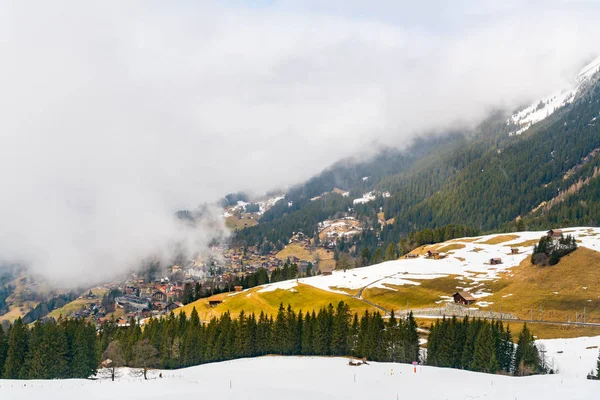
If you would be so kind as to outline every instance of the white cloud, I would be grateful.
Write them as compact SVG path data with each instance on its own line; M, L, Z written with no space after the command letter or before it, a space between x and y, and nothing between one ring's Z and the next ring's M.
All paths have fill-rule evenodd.
M239 189L265 190L304 179L340 158L358 153L378 143L402 146L422 132L478 122L493 107L516 107L568 83L582 64L593 55L599 34L597 6L580 3L566 10L561 1L545 9L513 2L497 9L491 1L472 12L442 8L427 26L426 9L417 9L420 24L408 24L405 9L390 3L378 3L363 19L360 3L314 11L297 4L284 4L256 9L197 5L118 4L41 3L35 9L18 2L0 4L0 154L0 253L4 259L29 261L35 271L79 281L101 271L107 275L119 271L150 252L160 251L170 238L183 236L170 218L174 210L210 200ZM202 246L209 235L204 229L194 241L194 247Z

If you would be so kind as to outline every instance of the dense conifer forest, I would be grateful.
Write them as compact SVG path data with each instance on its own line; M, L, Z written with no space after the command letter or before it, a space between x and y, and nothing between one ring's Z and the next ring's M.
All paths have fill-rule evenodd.
M383 247L382 253L391 242L410 241L410 233L452 225L464 225L479 233L548 229L558 226L597 225L600 221L600 125L596 120L600 106L600 84L593 84L575 101L520 135L508 135L511 127L506 125L506 116L492 116L473 131L453 134L442 140L422 141L403 151L387 151L369 161L338 164L288 192L286 197L263 215L258 225L243 229L234 235L234 245L256 245L266 252L284 247L293 233L300 231L314 238L319 221L352 214L364 228L362 236L354 238L347 248L355 247L355 258L366 248L372 256L378 247ZM353 204L352 199L372 190L390 192L390 197L377 196L375 200L362 204ZM382 210L385 221L393 219L393 224L381 226L377 215ZM347 197L330 191L335 187L351 192ZM311 202L312 197L326 193L320 198Z
M281 306L275 316L247 314L242 313L235 319L228 313L202 324L195 309L188 318L185 313L149 320L143 329L132 319L128 326L119 326L113 321L106 321L96 333L95 326L82 320L62 319L35 322L31 328L19 319L4 332L0 327L0 370L5 379L87 378L95 373L101 362L110 367L128 366L142 369L157 368L172 369L244 357L254 357L268 354L289 355L356 356L375 361L411 362L419 360L419 346L416 322L410 314L406 319L393 316L385 320L379 312L352 315L347 305L341 301L336 307L330 305L319 310L305 313Z
M520 376L546 372L530 331L525 324L518 338L516 350L509 327L505 327L501 321L493 321L465 318L461 320L455 317L451 318L445 318L432 325L428 341L428 351L427 364L434 366L456 368L480 372L512 374Z

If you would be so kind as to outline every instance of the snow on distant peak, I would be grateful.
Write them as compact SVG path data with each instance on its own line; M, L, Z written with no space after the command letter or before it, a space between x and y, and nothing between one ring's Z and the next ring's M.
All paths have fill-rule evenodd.
M575 87L557 92L539 101L535 102L528 107L511 116L507 121L507 125L516 125L518 128L514 131L510 132L509 135L519 135L534 124L546 118L562 107L573 102L586 82L590 80L594 74L600 70L600 56L593 61L581 70L577 78L577 83Z

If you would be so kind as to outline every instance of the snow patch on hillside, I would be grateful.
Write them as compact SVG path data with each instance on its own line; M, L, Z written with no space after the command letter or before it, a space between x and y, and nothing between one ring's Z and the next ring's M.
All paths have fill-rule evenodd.
M258 290L259 293L268 292L274 291L279 289L284 290L293 290L297 285L297 281L295 280L286 280L288 281L283 281L263 286L260 290Z
M373 192L364 193L362 197L353 200L353 204L363 204L367 203L376 199L376 193L372 191Z
M533 244L523 245L524 243L537 240L546 234L545 230L537 232L524 232L510 233L516 238L495 244L485 243L505 235L497 234L483 236L476 239L470 238L458 239L434 246L443 251L444 247L451 245L465 246L459 249L447 250L445 258L439 259L427 258L423 255L416 258L408 258L385 262L367 267L345 270L336 270L330 275L322 275L266 285L260 291L267 291L285 289L288 284L292 289L297 282L340 294L340 288L355 290L363 288L382 288L393 290L393 286L420 285L419 281L452 276L457 276L456 287L470 291L477 299L492 295L479 287L483 282L497 280L501 274L518 265L532 254ZM600 252L600 228L565 228L565 235L570 234L581 241L580 245ZM501 260L501 264L492 264L491 260L497 258ZM517 249L517 254L512 254L511 248ZM463 278L468 280L468 284L462 282Z
M568 339L548 339L536 341L538 347L542 346L546 351L546 361L550 367L558 372L562 376L580 379L585 379L588 373L595 368L599 355L600 341L600 336L594 337L583 337Z
M600 70L600 56L582 69L578 76L575 87L568 88L554 93L541 100L535 102L528 107L511 116L506 123L509 125L515 124L518 128L514 131L508 135L519 135L534 124L546 118L562 107L573 102L576 97L584 87L584 84L590 80L594 74Z

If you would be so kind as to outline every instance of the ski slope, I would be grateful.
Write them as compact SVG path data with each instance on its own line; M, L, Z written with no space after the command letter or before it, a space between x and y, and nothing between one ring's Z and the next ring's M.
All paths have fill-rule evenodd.
M132 376L129 370L123 369L117 381L111 382L105 378L100 380L0 381L0 398L4 400L31 399L59 400L82 399L90 400L103 399L209 399L311 400L350 399L408 399L431 400L445 399L452 400L477 399L495 400L532 399L556 400L573 399L598 399L599 382L562 375L533 376L521 378L423 366L418 366L415 374L411 364L373 363L356 367L349 366L347 358L297 357L263 357L251 359L243 359L170 371L161 371L163 378L157 378L159 371L152 371L152 379L148 381Z

